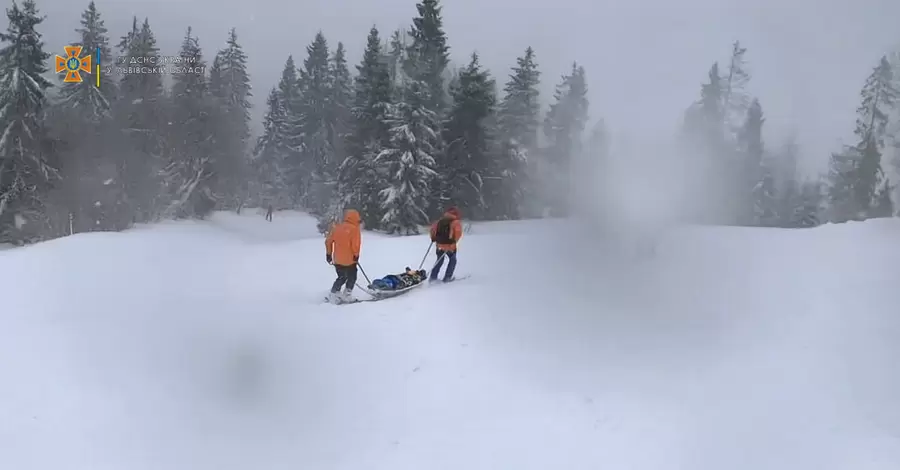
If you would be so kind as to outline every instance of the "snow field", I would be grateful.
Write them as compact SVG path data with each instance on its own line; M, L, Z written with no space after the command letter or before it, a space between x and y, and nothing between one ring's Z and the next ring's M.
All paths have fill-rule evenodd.
M218 214L207 222L166 223L122 233L80 235L0 253L0 284L14 288L0 313L0 468L33 469L475 469L795 469L874 470L900 467L900 379L896 365L900 320L896 313L900 225L894 220L796 230L674 227L661 234L655 257L623 245L610 250L558 221L476 224L461 244L458 273L473 276L457 284L426 287L396 299L345 306L320 304L334 276L313 220L301 214L277 213L271 224L250 209L241 215ZM428 245L427 237L389 237L363 233L362 263L371 278L418 265Z

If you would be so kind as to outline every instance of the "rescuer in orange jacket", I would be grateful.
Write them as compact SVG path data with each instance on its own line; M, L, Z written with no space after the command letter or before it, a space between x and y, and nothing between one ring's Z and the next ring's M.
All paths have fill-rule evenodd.
M457 261L456 257L457 253L457 244L463 236L463 228L460 220L461 216L459 210L455 207L451 207L444 214L442 218L432 224L430 232L431 239L436 245L436 253L438 260L430 274L429 281L436 281L439 275L445 256L449 261L443 280L445 282L452 280Z
M334 266L337 274L337 278L332 287L331 291L332 297L336 297L340 291L342 286L346 286L344 290L343 300L347 301L352 300L351 294L357 280L357 264L360 256L361 242L360 215L357 210L350 209L345 212L343 222L334 226L328 234L325 241L326 253L326 261Z

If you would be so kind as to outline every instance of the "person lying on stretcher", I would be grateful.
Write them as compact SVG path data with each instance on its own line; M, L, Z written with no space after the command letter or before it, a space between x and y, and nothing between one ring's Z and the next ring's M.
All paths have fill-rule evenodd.
M407 267L404 273L388 275L380 279L377 279L372 282L371 288L381 290L395 290L407 288L422 283L427 277L427 272L423 270L414 271Z

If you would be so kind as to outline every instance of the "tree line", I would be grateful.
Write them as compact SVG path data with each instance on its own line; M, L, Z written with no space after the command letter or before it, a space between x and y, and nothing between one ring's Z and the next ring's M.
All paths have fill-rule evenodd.
M304 210L316 216L323 231L348 207L359 209L367 229L409 235L452 204L473 220L495 220L568 216L573 209L573 179L584 162L597 163L609 158L610 138L600 119L590 132L586 71L575 62L556 84L549 108L543 109L537 52L527 46L500 86L475 53L469 55L463 67L453 67L439 0L420 0L410 26L385 35L375 26L369 29L361 62L351 67L342 41L332 45L320 30L297 62L292 54L286 59L279 82L268 91L262 135L254 138L250 132L251 82L245 53L233 28L210 61L189 27L177 55L190 65L171 73L101 74L99 87L90 76L80 83L53 82L39 29L43 19L34 0L23 0L7 9L9 24L0 49L0 242L23 243L80 232L125 229L135 224L173 218L203 218L215 210L239 210L245 206ZM716 172L728 204L707 204L698 222L793 227L892 215L891 185L881 166L881 156L900 143L900 121L894 120L897 89L896 65L885 56L864 86L857 126L858 143L833 154L830 175L804 179L797 171L798 146L791 141L772 151L762 141L764 118L761 104L743 90L751 77L744 64L745 49L736 42L726 68L714 63L698 100L686 110L681 141L686 155ZM161 55L148 19L134 19L128 31L114 46L97 6L92 1L84 12L73 43L124 65Z
M685 113L682 137L684 152L718 178L710 185L717 196L700 202L700 221L719 224L779 227L809 227L825 222L837 223L898 215L894 203L896 186L891 182L885 167L891 163L900 175L900 104L897 100L900 87L900 57L881 56L861 89L853 143L834 152L830 157L827 175L805 175L798 170L799 147L794 136L774 148L765 145L763 138L764 114L760 100L747 94L746 87L751 78L745 59L747 49L735 42L724 68L716 61L709 70L707 81L701 86L699 99L690 106ZM893 155L893 162L882 160Z

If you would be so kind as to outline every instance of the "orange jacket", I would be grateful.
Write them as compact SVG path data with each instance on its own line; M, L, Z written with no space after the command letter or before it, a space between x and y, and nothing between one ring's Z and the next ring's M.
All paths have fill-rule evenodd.
M437 243L437 249L443 251L457 251L457 244L463 236L463 230L462 225L459 219L457 211L449 211L444 214L442 218L451 218L450 232L450 236L455 242L451 244L445 244ZM440 219L432 224L430 231L431 240L436 242L436 233Z
M326 251L326 255L333 255L333 264L343 266L351 266L357 263L357 260L360 254L361 245L360 214L355 210L351 209L346 211L343 222L334 226L328 234L325 241Z

